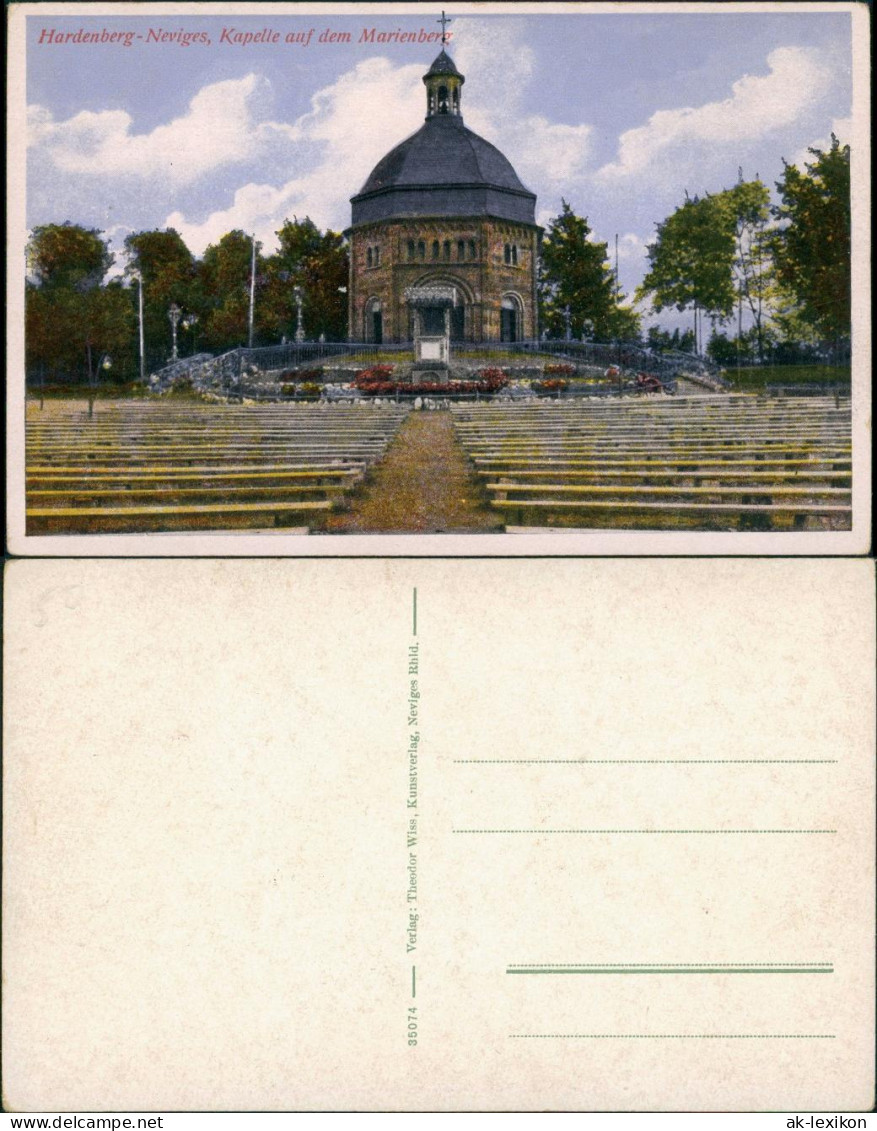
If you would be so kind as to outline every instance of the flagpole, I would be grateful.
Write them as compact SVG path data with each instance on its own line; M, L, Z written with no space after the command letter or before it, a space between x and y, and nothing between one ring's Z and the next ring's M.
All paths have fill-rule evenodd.
M255 280L256 254L256 237L254 232L252 238L251 270L250 281L249 308L248 331L248 344L249 348L253 348L254 314Z

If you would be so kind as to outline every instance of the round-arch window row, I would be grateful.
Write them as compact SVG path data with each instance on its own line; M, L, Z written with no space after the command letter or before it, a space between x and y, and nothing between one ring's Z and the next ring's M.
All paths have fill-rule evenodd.
M366 263L368 268L376 267L380 265L380 246L367 246Z
M431 260L438 260L451 261L455 254L456 261L474 260L478 257L477 243L474 239L434 240L428 245L427 241L408 239L407 244L407 261L426 260L428 250Z
M519 247L515 244L506 243L504 246L504 263L507 265L517 266L519 262Z

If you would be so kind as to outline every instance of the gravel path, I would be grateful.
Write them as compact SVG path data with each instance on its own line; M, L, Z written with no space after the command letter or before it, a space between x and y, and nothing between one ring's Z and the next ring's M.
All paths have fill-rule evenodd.
M330 516L327 525L328 532L347 533L407 532L427 533L486 532L502 530L503 519L490 509L475 477L471 474L462 450L455 436L451 415L442 411L411 411L360 495L353 498L351 511Z

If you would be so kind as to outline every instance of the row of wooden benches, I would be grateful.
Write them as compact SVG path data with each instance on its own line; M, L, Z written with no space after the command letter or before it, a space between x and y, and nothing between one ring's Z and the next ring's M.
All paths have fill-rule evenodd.
M26 487L28 532L33 533L76 533L285 527L289 524L320 524L328 511L342 502L383 452L407 413L405 408L362 409L345 405L325 413L308 406L232 409L215 406L186 406L189 412L160 404L147 407L139 405L99 413L91 420L79 412L28 421Z
M660 529L847 529L851 520L852 473L849 407L831 400L766 402L759 398L715 398L690 405L690 413L680 410L681 401L660 402L660 407L622 402L595 410L569 403L559 412L548 406L467 406L453 409L457 433L493 505L513 526L558 525Z

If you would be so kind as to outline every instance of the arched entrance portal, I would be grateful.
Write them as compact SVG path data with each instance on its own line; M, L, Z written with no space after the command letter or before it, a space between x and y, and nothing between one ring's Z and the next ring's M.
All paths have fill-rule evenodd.
M475 339L475 322L473 314L473 294L467 285L450 273L437 273L433 272L422 276L417 280L416 287L453 287L456 293L455 305L450 308L450 342L462 342ZM422 325L422 333L444 333L444 309L440 308L421 307ZM409 338L413 340L414 334L413 316L409 316Z
M377 344L381 344L383 340L383 319L381 301L376 298L372 298L366 304L364 316L363 340Z
M506 342L514 342L523 339L523 306L518 296L513 294L507 294L502 297L500 316L500 340Z

